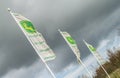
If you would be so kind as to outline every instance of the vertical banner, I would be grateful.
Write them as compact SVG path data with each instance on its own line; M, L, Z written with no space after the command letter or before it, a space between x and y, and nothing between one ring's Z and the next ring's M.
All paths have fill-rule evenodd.
M42 59L44 60L42 61L47 61L55 59L56 56L55 55L51 48L48 46L45 40L41 34L37 32L37 31L34 27L31 21L23 16L17 13L11 13L17 22L24 33L28 39L32 44L33 45L35 50L36 50L38 54L41 58Z
M84 40L83 40L85 44L93 55L97 58L100 63L103 64L105 63L105 61L101 55L97 52L96 48L95 48L90 44L89 44Z
M79 63L80 63L80 52L77 46L76 41L72 38L70 34L66 32L62 32L61 30L58 30L65 40L72 50L76 56Z

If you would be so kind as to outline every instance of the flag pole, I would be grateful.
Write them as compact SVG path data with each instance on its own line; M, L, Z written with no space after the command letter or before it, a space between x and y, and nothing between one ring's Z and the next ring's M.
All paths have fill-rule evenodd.
M23 30L19 23L16 19L14 15L12 13L10 8L7 9L9 13L10 13L17 23L22 31L23 31L24 35L27 37L28 41L29 41L36 52L41 59L43 63L44 63L46 67L53 77L54 78L56 78L54 74L50 68L47 64L39 54L37 49L34 45L32 41L32 40L29 39L27 35Z
M95 55L96 54L93 54L93 51L92 53L96 59L99 64L108 77L109 78L111 78L107 72L102 65L99 60ZM83 42L87 45L87 43L84 39ZM88 47L89 46L87 46L87 47Z
M91 78L93 78L91 73L87 67L82 61L83 60L79 59L80 63L78 61L79 65L81 63L88 73Z
M53 77L53 78L57 78L56 77L55 75L47 64L48 63L44 62L45 65Z
M101 67L108 77L109 78L111 78L107 72L101 64L97 57L93 54L96 59L100 65Z

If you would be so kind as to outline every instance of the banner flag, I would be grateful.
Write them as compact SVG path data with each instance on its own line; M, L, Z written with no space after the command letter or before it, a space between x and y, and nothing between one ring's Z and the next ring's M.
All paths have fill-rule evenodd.
M51 48L48 46L44 38L43 38L42 34L41 34L38 32L37 31L34 27L31 21L23 16L17 13L12 13L11 11L11 14L18 24L21 29L24 33L27 38L30 42L36 51L37 53L41 58L44 62L55 59L56 56L55 55Z
M76 42L71 36L69 33L61 31L62 30L58 30L63 37L70 47L76 56L79 63L80 63L80 52L77 46Z
M91 52L98 60L102 65L103 63L104 65L105 61L101 55L97 52L96 48L95 48L90 44L88 43L84 40L83 40L85 44Z

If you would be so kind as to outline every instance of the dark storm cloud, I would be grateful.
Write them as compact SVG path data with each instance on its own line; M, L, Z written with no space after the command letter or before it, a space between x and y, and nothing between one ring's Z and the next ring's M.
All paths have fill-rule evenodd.
M9 70L14 68L18 68L22 66L27 66L32 64L38 57L37 55L30 44L22 33L13 19L6 10L6 8L10 7L14 11L20 13L25 16L32 20L37 30L41 32L47 41L50 46L55 52L57 56L56 60L50 63L50 65L54 71L58 71L57 72L61 70L76 59L72 52L65 42L62 37L57 30L59 28L62 30L68 31L76 40L78 42L79 48L80 48L82 57L88 56L89 52L85 48L82 41L83 38L88 41L89 39L93 45L97 45L96 43L100 40L103 35L104 37L108 31L109 33L111 29L112 31L113 25L111 25L114 21L113 22L109 21L110 20L106 21L108 25L103 21L105 20L119 7L120 1L120 0L91 0L87 1L77 0L61 0L57 1L51 0L53 1L47 0L20 0L4 1L6 0L0 2L3 3L2 7L3 7L1 11L0 12L2 14L0 19L1 23L0 27L0 37L1 35L0 42L0 70L0 75L2 75ZM109 25L107 22L111 22ZM67 60L67 62L65 61L63 60Z
M100 26L98 27L99 24L115 10L118 6L120 2L119 0L114 0L116 1L111 0L107 1L106 0L98 1L94 0L86 1L82 1L78 0L72 1L65 0L65 2L63 1L54 2L48 1L40 1L33 6L31 6L32 10L26 9L28 13L25 14L27 15L31 14L30 16L34 19L33 21L38 30L43 33L44 36L48 39L49 39L49 42L48 42L52 47L56 47L56 43L60 44L61 42L60 38L59 37L57 29L59 28L63 30L70 31L72 33L71 31L75 32L78 31L78 32L81 31L86 28L91 30L87 30L88 34L85 36L89 36L88 37L92 35L88 33L92 30L94 30L98 32L100 31L99 28L102 29L106 26ZM25 6L28 8L30 7L30 2L28 1L29 4ZM80 32L80 35L87 32L82 31L84 32ZM54 39L58 38L58 41ZM38 15L37 17L33 15ZM47 5L43 5L43 3L45 4ZM95 25L92 23L96 23ZM35 1L32 2L35 3ZM108 26L105 27L108 28ZM30 12L33 11L35 12ZM34 8L35 7L37 8Z

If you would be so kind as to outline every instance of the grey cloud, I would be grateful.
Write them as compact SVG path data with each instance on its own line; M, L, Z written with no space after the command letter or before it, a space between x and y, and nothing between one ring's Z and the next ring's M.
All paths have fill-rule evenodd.
M73 52L71 51L71 49L69 48L69 46L64 43L62 43L65 44L65 45L62 46L62 47L60 46L54 49L53 49L56 52L56 55L57 57L56 57L56 60L52 61L48 63L49 65L54 70L54 72L59 72L62 71L62 69L64 69L64 67L67 67L67 65L71 64L71 61L73 64L76 64L77 63L76 57ZM64 48L63 47L64 47Z
M25 67L23 66L19 68L15 69L15 68L9 71L9 73L8 71L6 75L1 77L2 78L11 78L9 77L14 78L28 78L26 77L33 78L49 78L47 77L51 78L51 76L49 76L45 75L47 71L47 70L42 68L41 70L42 64L40 64L40 61L37 61L35 62L29 66ZM49 74L49 73L48 72L48 74Z

